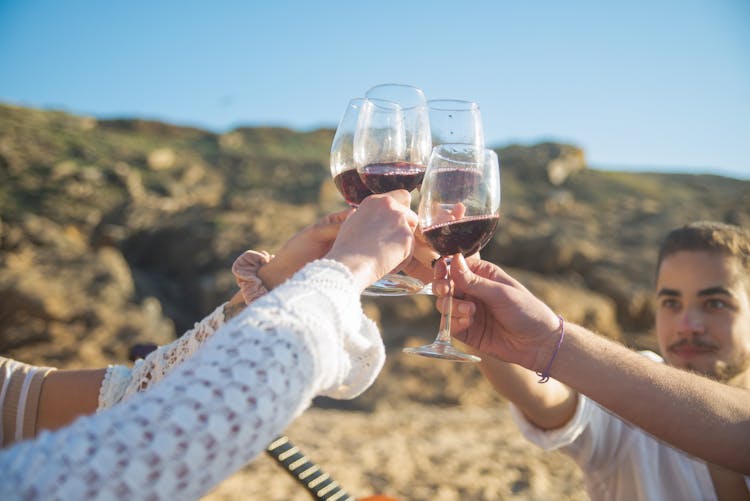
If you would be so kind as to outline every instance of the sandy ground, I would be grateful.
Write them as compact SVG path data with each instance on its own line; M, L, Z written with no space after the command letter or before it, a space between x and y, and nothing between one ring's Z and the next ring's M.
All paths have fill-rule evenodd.
M405 501L512 500L587 500L581 474L573 462L558 452L545 452L526 442L511 420L506 403L494 398L469 398L464 402L450 405L420 402L413 390L397 392L395 388L445 389L445 393L450 393L449 385L444 385L436 374L457 371L473 384L465 387L467 395L495 395L482 380L476 381L475 369L464 367L454 369L453 364L399 354L384 371L374 391L379 397L371 410L347 410L313 407L300 416L286 432L290 439L356 498L382 494ZM270 458L263 454L220 485L204 498L211 501L246 500L310 500L310 495ZM403 368L410 367L430 379L414 382L414 374Z

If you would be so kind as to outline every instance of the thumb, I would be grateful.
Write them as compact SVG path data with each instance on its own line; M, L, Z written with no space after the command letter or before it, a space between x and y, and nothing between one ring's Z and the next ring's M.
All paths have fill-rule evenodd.
M330 214L323 218L320 222L321 224L332 223L341 223L347 219L355 210L354 208L349 208Z
M450 274L457 292L470 294L473 297L489 304L498 297L500 284L492 280L480 276L474 273L469 267L466 260L462 254L458 254L451 264Z
M406 207L410 207L411 201L411 193L403 189L399 189L389 192L388 191L388 195L392 197L397 201Z
M314 233L314 239L318 241L323 242L333 241L337 236L341 226L343 222L326 222L315 226L313 229Z
M352 214L356 211L352 208L348 208L344 210L329 214L321 219L315 224L311 228L317 240L322 241L329 241L336 238L343 222Z

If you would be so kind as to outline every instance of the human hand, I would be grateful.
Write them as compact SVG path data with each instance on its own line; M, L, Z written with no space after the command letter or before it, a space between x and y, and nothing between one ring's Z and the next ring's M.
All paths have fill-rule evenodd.
M454 256L450 268L450 275L454 284L452 319L453 337L480 351L509 362L515 363L533 370L543 370L558 339L559 319L551 309L498 266L483 260L466 260L461 254ZM438 296L437 307L442 312L447 303L446 298L450 290L450 279L440 278L433 281L433 291ZM445 276L445 265L441 259L436 265L436 276Z
M434 267L433 263L441 256L427 242L422 231L418 229L415 233L415 243L412 257L402 269L405 273L420 280L426 284L433 281ZM467 209L463 203L451 204L436 204L436 208L432 210L434 224L444 223L463 218Z
M267 289L271 289L284 282L307 263L324 256L330 249L339 231L341 225L355 209L346 209L326 216L315 223L302 229L290 238L275 255L273 259L259 269L257 274Z
M362 202L354 213L349 216L341 226L337 237L331 249L325 257L339 261L351 270L359 287L363 289L387 273L402 267L410 258L414 244L414 234L417 224L417 215L409 208L411 197L406 190L396 190L385 194L370 195Z
M427 243L421 231L418 228L414 235L415 237L412 255L400 270L410 276L418 279L425 284L432 282L433 278L433 261L439 258L439 254L432 249Z

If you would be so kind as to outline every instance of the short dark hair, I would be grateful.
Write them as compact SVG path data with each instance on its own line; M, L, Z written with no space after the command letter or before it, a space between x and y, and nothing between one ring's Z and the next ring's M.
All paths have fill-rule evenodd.
M658 256L656 270L657 276L664 258L681 251L704 251L723 254L727 256L734 257L738 260L744 273L744 278L750 287L750 232L742 227L724 223L709 221L697 221L674 229L667 234L660 247Z

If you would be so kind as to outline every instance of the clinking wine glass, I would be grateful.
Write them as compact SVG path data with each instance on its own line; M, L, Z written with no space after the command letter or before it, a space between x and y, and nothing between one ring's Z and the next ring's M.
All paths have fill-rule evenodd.
M401 188L411 191L420 186L432 147L429 116L425 95L421 89L407 84L387 83L371 87L365 94L366 102L363 107L358 127L358 135L355 141L355 155L360 175L365 183L373 192L381 193Z
M406 110L396 103L386 100L366 98L360 113L354 145L354 155L360 177L366 186L375 193L383 193L398 189L413 190L419 187L425 172L431 146L428 112L425 104Z
M330 155L330 164L331 172L335 184L347 203L352 207L356 207L368 196L374 192L365 186L356 168L356 164L354 160L354 138L360 113L365 102L365 98L354 98L349 101L336 129L332 143ZM362 294L369 296L382 296L405 295L419 292L423 290L424 284L418 279L402 275L388 274L365 289Z
M452 143L457 143L473 145L480 149L484 147L484 134L480 108L476 102L456 99L434 99L427 102L428 107L432 142L433 147L443 144Z
M339 122L332 142L330 154L330 167L335 185L347 203L352 207L357 207L363 199L372 194L371 190L365 186L360 177L355 165L353 146L358 119L365 98L354 98L349 101Z
M369 190L375 193L383 193L398 189L413 190L421 185L431 147L428 111L423 93L418 88L397 84L388 84L368 90L368 95L374 89L382 91L392 88L399 92L383 93L404 103L373 97L366 97L360 112L354 142L354 157L360 177ZM400 274L388 274L364 291L364 295L403 295L416 293L422 290L424 284L415 278ZM415 99L410 101L399 95L402 91Z
M450 262L449 257L460 252L467 257L477 252L491 240L499 219L500 197L500 170L498 158L494 151L467 144L444 144L434 147L422 185L419 212L419 226L426 241L441 257L449 273ZM417 347L404 348L405 352L429 357L462 362L479 362L480 358L456 349L451 342L450 328L452 309L452 292L445 298L448 302L443 313L438 334L432 343Z

